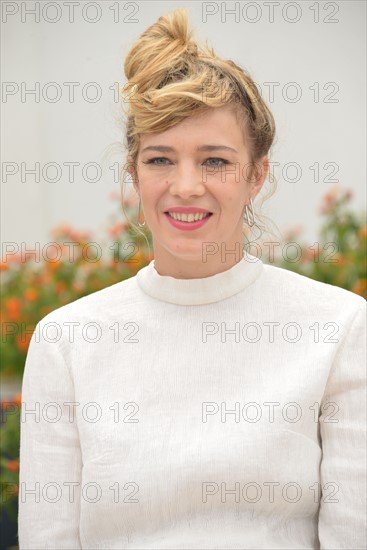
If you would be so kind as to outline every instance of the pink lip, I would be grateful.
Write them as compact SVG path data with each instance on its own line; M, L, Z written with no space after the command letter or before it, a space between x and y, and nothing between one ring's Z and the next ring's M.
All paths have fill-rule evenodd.
M198 207L187 207L179 206L175 206L170 208L165 212L169 212L188 213L211 213L211 212L205 209Z
M178 229L183 230L194 230L200 228L208 222L208 221L212 216L212 214L202 219L195 222L185 222L176 220L169 215L168 213L164 213L164 214L172 226ZM198 210L195 211L198 212Z

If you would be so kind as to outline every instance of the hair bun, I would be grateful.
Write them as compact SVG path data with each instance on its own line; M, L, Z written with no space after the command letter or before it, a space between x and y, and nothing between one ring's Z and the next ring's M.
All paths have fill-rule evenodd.
M197 44L191 40L192 31L188 30L187 10L183 9L178 9L168 15L162 16L144 31L130 49L125 59L124 72L128 81L133 81L132 85L137 86L138 93L143 93L148 89L157 88L168 72L181 69L185 60L191 57L197 57L199 52ZM131 88L129 82L125 89Z

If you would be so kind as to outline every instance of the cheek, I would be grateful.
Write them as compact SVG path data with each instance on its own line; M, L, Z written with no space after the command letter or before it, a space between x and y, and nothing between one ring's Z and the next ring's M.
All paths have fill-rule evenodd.
M247 199L247 194L246 190L245 185L237 182L232 185L228 186L220 195L218 193L218 199L221 204L223 208L230 210L233 212L237 211L241 212L244 207L245 203Z
M158 207L162 197L166 189L166 184L161 182L162 180L150 176L145 178L141 177L140 182L140 188L142 200L145 210L154 210Z

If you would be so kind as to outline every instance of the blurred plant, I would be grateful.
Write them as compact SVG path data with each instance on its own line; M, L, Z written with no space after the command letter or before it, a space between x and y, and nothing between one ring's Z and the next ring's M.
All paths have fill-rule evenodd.
M51 234L52 240L43 250L43 256L47 255L50 259L34 261L29 255L22 254L12 255L7 262L1 262L2 282L1 286L2 298L1 316L2 320L2 338L0 344L1 361L0 372L4 375L10 375L22 377L28 346L36 324L48 313L79 298L133 276L152 259L151 253L152 243L149 232L143 226L142 231L143 235L137 235L127 222L117 222L113 220L107 228L108 236L102 243L96 243L91 234L78 232L65 225L56 227ZM127 196L125 207L126 212L135 210ZM111 198L117 200L117 195L113 194Z
M311 245L301 241L300 236L303 230L303 226L298 226L286 232L283 241L273 246L274 258L270 254L271 247L268 243L265 247L264 242L259 243L260 247L259 255L249 248L249 252L262 258L265 262L264 255L268 254L269 258L266 262L288 270L293 271L318 281L344 288L367 299L367 263L366 259L367 235L366 212L357 214L348 208L352 196L352 192L335 185L324 195L319 212L323 218L317 241Z
M55 248L62 252L59 258L38 263L17 255L7 262L1 262L0 267L3 277L1 288L3 297L2 314L2 330L1 349L2 359L1 373L22 378L28 345L35 326L47 313L79 298L133 276L152 259L152 239L149 230L144 226L139 234L126 222L113 221L108 227L108 236L104 250L108 259L102 263L101 258L91 259L95 241L89 241L90 234L78 232L66 226L60 226L52 232ZM341 287L367 298L366 250L367 238L366 214L357 215L347 208L352 195L351 191L335 186L323 198L320 213L324 218L321 228L319 242L309 246L298 241L303 227L294 228L288 232L280 246L274 247L275 255L271 260L272 264L307 276L316 280ZM6 509L10 518L15 518L17 506L17 490L9 491L3 499L5 487L17 487L19 466L20 423L19 410L7 415L7 421L0 427L1 441L0 483L2 492L1 509ZM129 219L137 221L137 205L128 194L122 204ZM21 397L18 393L10 404L0 403L3 407L20 406ZM289 250L293 246L298 255L297 260L284 254L285 249ZM120 200L118 193L112 193L111 199ZM268 252L269 248L260 243L260 250ZM74 255L70 258L70 244Z
M6 515L12 521L17 521L17 505L19 485L19 454L20 416L21 394L19 393L14 396L12 400L3 401L0 405L0 433L1 437L0 442L0 479L1 501L1 518L5 519Z

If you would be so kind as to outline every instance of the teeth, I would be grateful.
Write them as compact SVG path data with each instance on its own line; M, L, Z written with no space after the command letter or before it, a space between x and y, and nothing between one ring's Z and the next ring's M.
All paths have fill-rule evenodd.
M169 212L169 215L176 220L180 221L191 222L201 220L209 215L209 213L192 213L188 214L172 212Z

